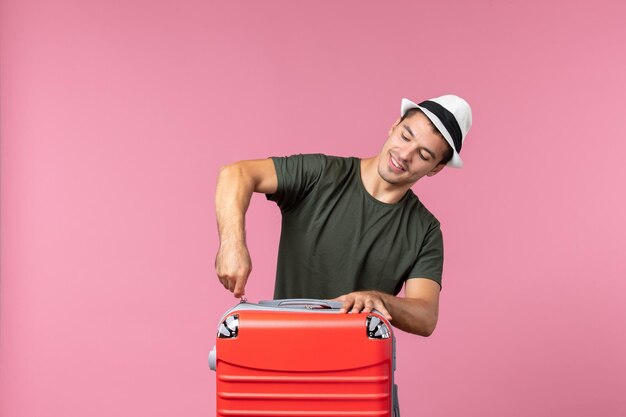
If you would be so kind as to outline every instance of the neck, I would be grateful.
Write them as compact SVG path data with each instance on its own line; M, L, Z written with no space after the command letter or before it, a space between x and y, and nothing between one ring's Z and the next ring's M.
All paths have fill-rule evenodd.
M411 184L401 185L392 184L386 181L380 176L378 172L379 156L373 157L361 160L361 178L366 191L376 199L387 204L392 204L396 203L402 199L411 186Z

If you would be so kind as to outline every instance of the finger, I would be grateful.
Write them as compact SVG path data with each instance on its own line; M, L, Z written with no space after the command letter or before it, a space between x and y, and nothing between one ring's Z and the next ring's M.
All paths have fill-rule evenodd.
M347 311L346 303L347 299L347 294L343 294L345 295L342 295L332 299L329 299L329 301L333 301L342 302L344 303L341 308L340 307L339 313L346 313Z
M347 313L352 307L354 300L353 298L345 298L344 303L341 308L340 311L340 313Z
M364 306L362 312L365 313L369 313L373 310L374 306L374 303L371 299L367 299L364 304Z
M379 301L375 303L376 310L378 310L387 320L391 321L392 319L392 317L386 308L382 301Z
M226 278L227 277L225 277L218 275L218 279L221 284L227 289L228 289L228 282Z
M242 297L244 295L245 291L245 287L246 281L244 278L241 278L236 281L234 288L234 296L238 298Z
M357 298L353 304L351 312L356 313L357 313L361 312L364 306L364 300L361 298Z

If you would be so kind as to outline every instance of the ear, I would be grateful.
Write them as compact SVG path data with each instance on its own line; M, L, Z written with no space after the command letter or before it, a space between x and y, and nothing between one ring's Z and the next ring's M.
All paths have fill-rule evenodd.
M435 175L441 171L445 166L445 164L439 164L429 172L426 175L429 177L431 177Z
M392 135L391 134L393 130L399 123L401 119L402 118L398 118L390 128L389 133L388 131L388 135Z

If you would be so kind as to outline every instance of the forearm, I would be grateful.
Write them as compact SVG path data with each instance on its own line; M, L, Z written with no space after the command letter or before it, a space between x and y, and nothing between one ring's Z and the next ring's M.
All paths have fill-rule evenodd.
M254 181L245 175L241 168L236 163L223 167L220 171L217 182L215 198L215 205L219 236L221 244L231 243L236 244L240 244L245 242L245 214L248 208L254 188Z
M423 336L430 336L434 330L437 322L438 312L438 296L433 297L423 296L399 297L377 291L357 291L332 299L335 301L342 301L343 305L340 310L341 313L368 313L375 309L389 320L393 326L405 331L411 333ZM431 303L427 300L431 298Z
M245 216L253 192L274 193L277 187L277 180L273 162L270 158L263 160L257 160L241 161L222 168L218 177L215 198L216 213L220 243L215 263L217 276L224 287L233 293L236 298L245 295L245 286L252 269L252 264L245 240Z

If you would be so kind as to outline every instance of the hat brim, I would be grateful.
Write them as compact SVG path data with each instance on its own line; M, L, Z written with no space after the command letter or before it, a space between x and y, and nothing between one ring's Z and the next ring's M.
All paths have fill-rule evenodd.
M413 108L419 108L424 113L443 136L453 150L453 156L449 162L445 165L454 168L463 168L463 162L455 148L454 143L451 136L438 117L433 114L432 112L403 97L401 105L401 117L409 110Z

